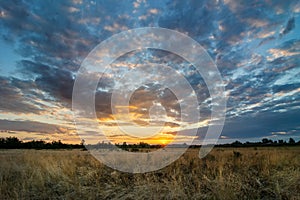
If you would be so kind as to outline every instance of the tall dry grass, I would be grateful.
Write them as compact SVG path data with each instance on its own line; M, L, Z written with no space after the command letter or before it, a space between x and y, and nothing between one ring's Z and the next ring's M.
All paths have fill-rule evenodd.
M300 199L300 147L279 148L216 148L205 158L200 160L196 149L187 151L180 159L167 167L158 171L144 174L131 174L115 171L105 166L84 151L75 150L71 151L29 150L0 150L0 199L296 199Z

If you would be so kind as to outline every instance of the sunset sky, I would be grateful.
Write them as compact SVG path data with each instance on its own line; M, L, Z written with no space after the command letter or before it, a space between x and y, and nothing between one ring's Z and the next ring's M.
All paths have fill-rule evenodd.
M129 29L145 27L160 27L175 30L188 35L204 47L217 66L224 81L227 98L226 121L219 142L224 143L235 141L256 141L266 137L275 140L293 138L300 140L300 4L298 0L268 0L256 1L234 0L196 0L192 1L170 0L151 1L147 0L127 1L94 1L74 0L54 1L2 0L0 6L0 137L14 136L24 140L61 140L67 143L79 143L80 139L77 133L72 112L72 92L77 73L83 60L96 45L115 34ZM199 101L201 121L184 126L183 135L178 142L184 142L191 137L190 130L199 129L194 141L201 141L210 122L211 101L207 87L200 74L195 73L194 67L182 58L169 52L151 49L142 49L123 55L112 64L95 91L95 96L97 116L100 127L110 140L115 143L127 142L132 143L143 141L155 144L165 144L172 140L179 126L183 124L180 120L180 107L177 99L172 92L154 83L141 86L132 96L130 103L131 120L142 126L149 124L149 107L156 105L165 107L166 115L158 120L166 124L156 136L141 139L124 134L118 127L110 108L111 95L119 72L126 72L138 67L151 67L163 64L171 67L183 75L191 85ZM95 130L85 130L94 141L98 141L97 135L93 134ZM144 79L142 74L136 79ZM150 125L149 130L156 127ZM126 126L126 121L121 122Z

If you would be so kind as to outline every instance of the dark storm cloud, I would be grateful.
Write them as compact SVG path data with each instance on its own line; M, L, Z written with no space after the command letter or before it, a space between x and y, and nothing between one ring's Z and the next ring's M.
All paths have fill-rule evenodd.
M222 131L222 135L229 139L250 139L256 138L284 136L291 137L300 137L300 127L299 123L300 117L298 110L291 110L284 112L261 112L257 114L250 114L246 116L236 117L229 119L228 118ZM207 131L207 127L202 127L198 129L198 135L200 141L205 137Z
M273 132L282 132L280 131L288 132L294 130L299 130L296 134L300 135L300 125L299 127L300 113L296 110L286 112L282 113L274 112L262 112L258 114L254 117L250 115L250 116L246 117L233 119L227 122L223 130L222 134L227 136L231 138L246 138L250 136L255 137L271 136ZM291 137L293 136L295 135L291 135Z
M68 131L68 129L57 125L55 125L44 123L33 121L20 121L4 120L0 120L0 130L14 131L29 132L27 133L34 132L39 133L43 135L43 134L62 133L67 133Z
M27 60L22 60L21 63L20 61L22 70L32 76L36 76L35 79L35 84L37 88L49 93L52 96L60 100L71 100L73 84L74 84L74 78L70 71L63 69L58 68L50 67L47 65L40 63L34 62Z
M3 77L0 77L0 85L1 83L0 92L0 102L1 102L0 106L0 110L3 112L7 112L26 113L39 113L43 110L31 103L30 98L25 96L20 89L20 87L17 87L16 80ZM33 83L26 82L22 82L22 85L31 87Z
M280 35L282 36L287 34L292 30L295 28L295 18L293 17L290 19L289 19L285 28Z
M277 85L272 87L272 92L276 93L281 92L288 92L294 90L298 88L300 88L300 83L295 84L294 82L293 84Z

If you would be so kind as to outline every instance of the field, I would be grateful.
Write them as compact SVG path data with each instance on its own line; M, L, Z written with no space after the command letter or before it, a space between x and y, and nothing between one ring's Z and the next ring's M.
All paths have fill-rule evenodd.
M300 147L261 147L259 148L215 148L205 159L198 159L198 149L190 149L178 160L169 166L158 171L142 174L132 174L115 171L105 166L91 156L87 151L75 150L0 150L0 199L128 199L254 199L300 199Z

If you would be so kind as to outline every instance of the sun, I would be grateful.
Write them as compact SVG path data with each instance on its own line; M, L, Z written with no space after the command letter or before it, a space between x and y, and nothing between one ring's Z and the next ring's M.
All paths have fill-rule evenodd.
M159 140L162 145L165 145L169 143L169 141L165 139L161 139Z

